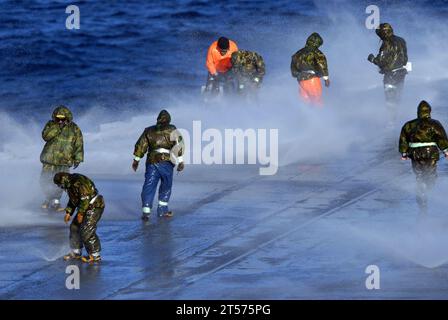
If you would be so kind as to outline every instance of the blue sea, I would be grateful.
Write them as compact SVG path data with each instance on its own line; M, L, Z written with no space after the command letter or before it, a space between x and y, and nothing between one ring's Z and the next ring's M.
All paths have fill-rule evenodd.
M359 13L359 25L364 23L365 9L372 1L291 1L237 0L231 1L217 0L211 1L189 0L149 1L57 1L26 0L22 1L0 1L0 108L11 113L28 115L34 118L48 117L48 111L58 104L65 104L80 112L94 106L113 111L128 109L155 109L171 99L182 99L183 95L199 94L199 89L206 77L205 56L210 43L223 35L235 40L240 47L260 52L264 57L269 71L274 72L281 57L290 57L302 43L281 43L282 37L293 34L305 34L315 27L328 29L335 20L328 16L343 8ZM80 7L80 30L68 30L64 27L67 15L64 10L69 3ZM419 6L431 11L435 15L447 16L448 2L440 1L418 1ZM393 8L396 15L400 13L400 8L414 5L415 1L389 1L374 2L384 8Z

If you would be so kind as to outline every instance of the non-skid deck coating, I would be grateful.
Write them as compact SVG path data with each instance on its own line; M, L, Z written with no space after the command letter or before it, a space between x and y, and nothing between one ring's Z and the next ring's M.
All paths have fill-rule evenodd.
M174 193L171 204L176 216L167 220L154 217L146 224L139 219L139 194L142 180L99 177L95 179L108 204L104 217L99 226L104 261L98 267L79 264L81 273L81 290L69 290L65 287L67 263L60 258L68 249L68 228L62 223L62 215L49 218L54 222L36 226L2 228L0 234L0 298L5 299L316 299L447 298L448 281L446 263L448 259L447 239L448 219L443 208L444 164L441 160L439 182L427 217L419 216L414 194L414 181L409 162L400 162L394 149L375 148L361 153L358 158L331 159L325 163L299 163L280 168L278 175L267 177L257 175L258 168L233 166L213 167L190 166L183 175L176 176ZM380 290L367 290L365 268L375 264L380 270Z

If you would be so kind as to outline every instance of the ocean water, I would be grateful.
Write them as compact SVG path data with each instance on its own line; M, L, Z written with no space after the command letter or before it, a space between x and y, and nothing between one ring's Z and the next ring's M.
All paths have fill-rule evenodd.
M136 109L155 110L172 99L178 99L184 95L197 95L206 75L205 56L209 44L221 35L234 39L241 48L258 51L265 58L268 71L266 82L274 81L272 75L289 73L289 57L303 45L302 41L310 32L330 30L344 15L338 12L349 11L358 17L356 23L362 28L366 17L364 10L371 1L341 1L283 0L271 1L257 0L211 1L189 0L151 1L75 1L81 12L81 30L67 30L65 26L67 1L26 0L22 1L0 1L0 108L16 116L24 115L39 119L46 118L55 104L66 104L79 113L93 107L113 112ZM408 8L417 1L390 1L375 1L383 9L384 15L400 19L401 8ZM419 7L429 11L436 16L446 17L447 1L418 1ZM296 38L301 41L290 41Z

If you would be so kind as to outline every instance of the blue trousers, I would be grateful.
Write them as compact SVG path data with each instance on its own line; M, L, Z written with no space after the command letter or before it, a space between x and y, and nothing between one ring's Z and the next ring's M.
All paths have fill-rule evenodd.
M172 185L173 179L173 173L174 165L168 161L164 161L154 164L147 163L146 165L145 180L141 194L143 207L147 207L152 208L154 198L159 181L160 181L159 194L159 201L158 205L157 212L159 216L164 214L169 211L168 208L168 202L170 198L171 194Z

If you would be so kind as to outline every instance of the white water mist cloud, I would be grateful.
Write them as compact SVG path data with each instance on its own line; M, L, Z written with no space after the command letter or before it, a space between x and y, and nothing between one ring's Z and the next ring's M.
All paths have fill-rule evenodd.
M364 22L365 18L364 7L340 6L336 9L325 2L316 2L319 9L328 15L324 22L306 26L299 21L291 24L290 31L278 35L278 41L272 44L276 65L267 65L268 73L265 83L260 93L261 106L248 106L241 103L202 106L198 101L199 88L190 98L179 100L173 92L173 102L166 106L172 115L173 122L178 128L190 129L194 120L201 120L205 128L215 128L223 130L227 128L272 128L279 129L280 166L297 162L318 161L334 158L356 157L359 148L368 148L370 143L375 142L388 120L388 114L385 108L382 86L382 77L366 59L370 52L376 53L379 47L379 41L374 31L365 29ZM448 72L444 57L448 44L440 39L446 39L448 29L442 20L431 16L425 16L416 10L410 10L408 15L402 14L396 18L386 9L382 12L394 26L397 34L406 38L409 48L409 55L415 70L407 77L400 117L402 122L414 117L419 100L425 98L436 106L441 105L440 81L446 79ZM103 118L104 110L91 105L89 110L81 116L75 114L74 119L83 131L85 139L85 161L77 171L89 174L132 175L130 165L134 144L144 128L155 123L158 111L133 111L123 106L123 111ZM0 212L3 219L2 225L9 221L22 221L23 216L13 210L24 211L29 207L30 200L41 197L38 182L40 171L39 154L44 144L39 133L45 123L19 124L3 112L0 116L0 131L2 138L0 150L2 189ZM320 32L324 39L322 50L328 57L331 83L330 89L324 88L325 107L320 110L305 105L299 100L297 82L290 77L289 66L291 55L304 44L308 35L314 31ZM48 109L48 119L53 110ZM430 25L420 21L431 21ZM439 114L436 107L433 113Z

